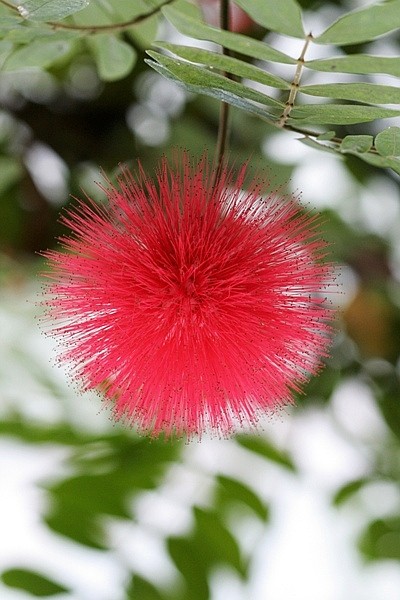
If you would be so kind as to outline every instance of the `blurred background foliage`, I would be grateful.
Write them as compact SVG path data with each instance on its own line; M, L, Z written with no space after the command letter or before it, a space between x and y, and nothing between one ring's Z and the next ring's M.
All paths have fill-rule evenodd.
M84 551L96 562L105 553L119 564L112 600L215 600L224 571L235 583L238 598L263 598L252 588L257 550L275 517L281 496L266 487L304 477L306 469L295 432L318 414L356 457L355 466L326 484L326 501L340 514L357 515L351 541L367 564L400 560L400 229L399 176L394 169L375 167L359 158L350 138L350 151L335 157L300 144L293 132L279 130L245 110L232 108L230 158L238 165L248 159L251 173L267 172L272 186L295 192L300 187L323 215L323 236L329 241L341 288L332 301L338 308L332 352L321 375L310 382L295 406L266 424L263 435L240 434L232 440L204 440L198 445L142 439L122 426L111 425L97 398L78 397L65 383L65 375L50 367L51 344L38 336L35 322L39 272L44 268L38 252L52 246L61 231L57 214L83 191L101 201L101 168L112 177L119 163L141 161L146 171L153 171L160 156L185 147L194 155L214 152L219 114L219 99L191 92L162 77L144 62L154 38L191 45L159 13L160 0L102 0L41 3L29 0L18 5L29 13L27 22L6 2L0 3L1 36L0 45L0 336L0 435L5 459L10 440L33 453L41 449L55 457L50 473L36 480L41 500L37 511L48 534ZM101 600L112 596L84 593L60 564L41 562L29 551L8 555L2 551L1 598L58 597ZM362 2L305 0L298 2L308 19L322 28L347 11L364 6ZM235 6L234 29L297 56L302 49L239 12ZM144 532L166 564L159 572L136 561L140 546L130 546L130 538L141 540ZM375 136L382 128L373 123L335 126L335 136ZM65 18L70 27L127 23L126 27L100 33L45 24ZM376 44L382 55L399 56L399 36L397 30ZM210 24L216 24L217 2L203 2L204 14ZM369 53L370 43L357 42L342 49L343 53ZM288 77L285 65L275 74ZM151 15L130 26L138 15ZM325 456L327 472L333 456Z

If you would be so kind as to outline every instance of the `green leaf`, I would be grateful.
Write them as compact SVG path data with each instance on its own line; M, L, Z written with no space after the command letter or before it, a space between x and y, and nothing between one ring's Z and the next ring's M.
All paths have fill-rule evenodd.
M3 572L1 576L3 583L10 587L22 590L36 597L47 597L68 592L68 589L61 585L34 571L22 568L12 568Z
M371 106L357 105L317 104L295 107L291 113L291 117L288 121L289 125L308 124L328 124L345 125L372 121L379 119L395 117L400 115L400 111L390 109Z
M400 560L400 517L396 516L385 519L379 519L374 521L369 524L361 536L359 542L359 548L363 555L370 560L384 560L391 559Z
M280 89L290 89L290 85L284 80L278 76L272 75L255 66L240 60L218 53L193 47L185 46L181 46L164 42L156 42L154 46L164 49L184 59L189 61L218 69L224 72L228 72L237 76L246 78L258 82L262 84Z
M69 512L76 510L95 514L106 514L129 519L131 515L128 505L127 495L130 489L129 481L123 481L119 473L109 473L96 475L84 474L65 480L51 486L50 491L55 501L65 507L69 506Z
M24 172L22 165L14 157L4 156L0 156L0 171L1 175L0 182L0 195L4 193L4 192L18 181L20 180Z
M4 63L7 58L11 53L13 49L13 44L11 41L5 40L1 40L0 43L0 68L1 70Z
M302 23L302 18L300 6L295 0L279 0L279 2L273 2L262 0L235 0L237 4L243 8L252 18L255 21L267 29L298 38L304 38L305 35Z
M7 72L14 71L24 71L34 68L46 69L69 54L72 48L73 40L59 38L54 39L50 38L38 38L28 45L20 47L10 54L4 63L2 70Z
M201 20L201 13L194 6L187 3L180 3L178 9L178 5L168 6L162 9L163 14L180 32L188 36L196 39L212 41L236 52L259 60L270 61L287 64L296 64L295 60L289 56L273 48L267 44L251 38L244 35L220 30L205 24Z
M346 502L350 498L366 485L371 480L367 478L361 478L349 482L344 485L337 490L332 499L333 506L339 506Z
M210 510L206 510L199 507L194 507L194 513L196 528L194 538L196 548L208 565L210 571L215 564L222 563L230 566L243 576L247 573L240 552L238 544L233 536L230 532L223 524L219 514Z
M20 45L32 43L36 39L52 38L53 41L70 39L79 37L79 32L67 30L54 31L45 23L40 25L37 23L26 26L24 22L19 18L16 18L14 24L11 23L6 26L1 23L0 35L6 40L15 44Z
M389 127L383 131L378 134L375 139L375 147L381 156L390 157L400 157L400 127Z
M338 154L337 150L336 150L331 146L326 145L319 142L317 140L307 136L303 137L305 138L300 138L300 142L309 147L322 151L333 154Z
M136 61L136 53L132 47L124 41L114 35L108 34L102 34L88 39L87 41L94 57L100 78L105 81L113 81L121 79L129 74L133 67Z
M366 83L339 83L335 84L329 84L302 86L298 90L305 94L316 96L360 102L380 104L400 104L400 88L391 86Z
M152 584L138 575L134 574L131 581L129 586L127 592L126 600L162 600L165 598L156 587Z
M272 445L267 439L252 435L239 434L234 439L243 447L277 464L286 468L291 471L296 471L295 466L290 456L285 452Z
M89 513L75 509L71 510L71 505L60 505L52 508L50 513L45 516L43 520L49 528L57 533L85 546L99 550L107 550L105 531L101 523L95 519L93 513Z
M398 57L387 57L358 54L352 54L354 55L336 57L328 59L320 59L306 62L306 67L314 70L326 72L363 74L378 73L382 73L400 77L400 62Z
M269 514L268 508L255 493L255 492L238 480L220 475L215 479L220 488L218 492L220 498L224 503L239 502L252 510L262 521L267 521Z
M316 139L322 141L329 141L333 139L336 135L336 132L331 130L318 135Z
M368 152L372 148L373 144L373 136L367 135L349 135L344 138L341 143L340 147L340 151L344 153L356 153L356 154Z
M323 33L314 39L315 43L344 45L349 44L353 45L371 40L377 37L394 30L400 27L400 0L393 0L380 4L374 4L364 9L353 11L341 17Z
M89 4L89 0L26 0L16 5L21 16L25 19L36 21L53 21L62 19L67 16L71 15L83 9Z
M151 51L146 52L160 64L167 68L175 77L184 83L201 88L208 88L213 91L218 90L224 91L265 105L279 108L280 110L284 108L284 104L265 94L247 87L240 83L230 80L223 76L203 68ZM202 93L207 93L205 89Z
M358 155L362 160L374 166L381 168L389 168L393 170L400 175L400 160L395 158L380 156L382 155L374 154L369 152L369 153L362 154Z
M167 540L167 548L170 556L174 563L185 579L187 587L187 594L184 598L190 598L190 600L210 600L210 593L207 578L207 573L203 555L198 550L193 540L182 537L174 537Z
M398 440L400 440L400 404L399 400L400 396L400 377L394 369L391 374L382 379L375 381L379 386L377 393L378 407L388 427ZM376 157L385 163L389 161L391 168L395 168L392 165L394 161L398 166L396 172L400 173L400 161L398 160L381 156Z
M202 94L216 99L221 102L226 102L236 107L266 120L270 119L272 123L275 117L265 110L252 102L233 93L218 89L209 88L205 88L200 85L191 84L184 82L167 68L155 62L145 59L145 62L163 76L175 82L186 89L186 90L195 94Z

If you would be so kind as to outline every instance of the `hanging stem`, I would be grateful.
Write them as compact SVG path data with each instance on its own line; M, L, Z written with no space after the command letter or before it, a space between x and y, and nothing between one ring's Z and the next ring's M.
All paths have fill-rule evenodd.
M229 122L229 111L230 107L228 103L224 102L221 102L219 119L217 143L216 145L215 166L215 179L214 183L216 182L220 173L222 167L227 145ZM230 27L229 0L220 0L220 29L229 31ZM222 53L229 56L231 54L230 50L222 47ZM225 72L223 75L228 78L233 78L230 74Z

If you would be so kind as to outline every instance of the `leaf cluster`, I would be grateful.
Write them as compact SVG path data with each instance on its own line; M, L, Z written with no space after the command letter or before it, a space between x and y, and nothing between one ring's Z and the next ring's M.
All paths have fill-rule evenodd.
M341 16L320 34L307 34L304 29L302 9L296 0L282 0L278 11L270 4L260 0L239 0L239 4L264 31L303 40L311 53L312 47L330 45L334 57L309 60L307 55L292 56L275 48L267 36L261 41L250 36L218 29L204 22L200 9L186 0L163 0L129 3L119 0L107 5L86 0L51 1L27 0L15 6L4 1L0 6L0 65L2 73L12 73L29 69L56 69L86 49L92 57L101 80L116 81L129 75L134 67L139 48L149 48L156 34L157 19L162 15L182 34L194 40L191 45L179 45L157 40L146 62L160 74L185 87L189 92L208 96L230 104L276 127L291 129L300 133L304 142L316 148L341 155L351 154L370 164L400 172L400 160L396 146L382 150L380 141L395 134L393 128L375 141L369 133L347 132L351 126L400 116L398 79L400 75L397 57L372 54L375 40L399 28L400 5L398 0L368 6ZM333 81L311 84L303 83L314 73L330 73ZM394 83L384 84L369 81L376 74L392 76ZM292 65L292 77L286 72L278 75L281 65ZM328 142L320 135L326 135L333 125L337 128ZM197 48L198 40L210 42L209 49ZM343 82L343 74L356 76L353 82ZM365 52L351 52L352 47L365 48ZM227 50L223 56L213 43Z

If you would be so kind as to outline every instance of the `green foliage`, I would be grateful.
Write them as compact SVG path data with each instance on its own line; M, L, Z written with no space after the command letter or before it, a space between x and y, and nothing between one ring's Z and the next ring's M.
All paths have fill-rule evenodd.
M194 5L189 3L184 0L180 0L180 2L173 5L165 7L162 11L170 23L183 34L201 40L207 40L221 45L240 54L261 60L289 64L295 64L295 60L289 56L275 49L269 45L244 35L218 29L205 24L201 19L201 13Z
M342 45L353 45L372 40L379 36L383 35L392 31L400 27L400 0L392 0L383 4L371 5L364 9L354 11L341 17L324 32L314 40L318 43Z
M346 125L372 121L377 119L394 117L400 115L400 110L394 110L371 106L342 104L315 104L311 105L295 107L288 122L293 125L318 124L329 124Z
M317 149L332 153L349 154L355 156L376 167L389 168L400 174L400 168L398 127L390 127L381 132L375 137L368 135L348 135L341 139L335 137L335 132L328 136L329 140L323 135L317 136L315 140L307 136L300 140L304 143ZM352 109L359 107L349 107L348 115L352 114ZM368 107L362 107L361 110L368 109ZM328 110L327 118L331 112Z
M386 104L400 104L400 89L397 87L382 85L363 83L358 84L344 83L336 84L313 85L305 86L301 86L300 91L301 93L310 95L330 98L335 99L348 100L367 103Z
M201 49L188 46L181 46L174 44L163 42L155 42L153 45L159 48L164 49L190 62L195 63L213 68L230 73L239 77L244 77L253 81L269 86L280 89L290 89L289 84L281 78L268 73L256 66L225 55Z
M134 65L136 58L136 53L132 47L116 36L108 34L102 34L88 40L88 43L94 57L100 78L105 81L112 81L120 79L128 75L131 71Z
M48 0L44 3L43 0L25 0L18 4L18 11L23 18L32 21L43 21L60 20L81 10L89 4L89 0Z
M349 135L344 138L341 142L340 147L340 152L344 153L348 153L361 154L370 151L372 147L373 143L373 136L367 135Z
M269 511L266 505L253 490L241 482L232 478L221 475L216 477L216 482L219 484L217 490L217 504L224 508L232 504L237 504L248 508L263 521L267 521L269 515Z
M370 523L360 538L359 543L360 550L366 559L373 560L385 560L389 559L396 560L400 560L400 517L396 516L395 517L383 519L378 519Z
M149 49L150 60L145 61L160 74L183 86L191 93L204 95L232 105L277 127L289 128L306 134L305 143L321 150L354 155L369 164L398 171L397 155L384 150L377 135L377 145L365 150L339 134L336 145L321 145L320 130L309 131L309 127L349 126L400 116L397 106L400 100L398 85L386 85L363 81L347 82L335 81L302 85L302 71L306 70L363 75L382 73L400 77L397 58L360 53L308 61L306 46L301 61L282 52L268 43L239 33L223 31L204 22L200 9L191 2L166 0L155 3L144 0L134 5L118 0L111 5L83 0L75 0L63 3L58 0L42 3L36 0L28 0L13 14L10 9L0 8L5 16L0 32L0 63L4 72L11 72L30 69L56 69L82 52L82 38L95 62L99 78L106 82L117 81L130 75L135 67L137 58L136 43L148 48L155 34L152 19L163 14L173 26L186 36L215 43L222 46L235 56L227 56L216 50L209 50L157 41L154 46L170 55ZM342 16L317 37L310 37L311 44L353 45L371 41L398 28L399 0L393 0L384 4L374 4ZM283 35L306 39L303 29L301 6L294 0L284 0L279 6L261 1L240 0L239 5L259 24L267 30ZM293 65L292 75L281 76L270 70L269 62ZM326 104L307 103L307 96L316 96L326 99ZM350 136L371 134L358 132L345 131ZM272 88L272 92L257 88L254 84ZM252 62L266 61L262 67ZM129 36L121 38L125 30ZM68 17L68 23L60 21Z
M153 488L159 483L169 463L177 458L179 446L158 441L149 444L145 439L132 439L123 434L109 436L102 440L94 438L92 442L87 441L83 449L75 452L71 458L71 464L75 467L73 475L45 487L51 500L49 510L45 517L45 521L51 529L78 542L98 549L106 548L106 540L102 524L105 514L127 520L131 517L130 503L133 497L141 491Z
M238 443L245 448L269 460L290 471L296 472L296 468L290 456L286 453L279 450L268 441L258 436L243 435L241 434L235 438Z
M381 132L376 136L375 143L375 147L379 154L382 156L395 158L400 156L400 127L389 127L389 128Z
M307 61L307 68L318 71L337 73L364 74L379 73L400 77L400 65L397 57L374 56L367 54L351 54L346 56L342 56L326 59L322 59Z
M166 597L161 594L159 590L150 583L138 575L133 575L129 586L127 592L126 600L162 600Z
M360 490L370 481L368 478L361 478L348 482L337 490L334 495L332 501L335 506L340 506L346 502L356 494Z
M69 591L67 588L34 571L21 568L14 568L4 571L1 575L1 580L9 587L25 591L35 597L49 597L65 593Z
M263 0L254 0L250 2L247 0L238 0L237 4L243 8L255 21L266 28L286 35L300 38L304 38L304 32L302 22L301 10L299 4L294 0L280 0L279 7L273 3L264 2Z
M50 37L38 37L28 44L17 47L14 51L9 54L3 65L3 71L8 72L23 71L31 69L45 69L51 67L60 60L66 57L71 53L73 45L73 40L66 38L65 34L57 35Z
M242 100L246 100L249 107L256 102L269 107L271 106L281 110L284 105L280 102L267 95L240 84L238 82L227 79L221 75L194 65L189 65L185 62L165 56L153 51L148 51L148 53L155 61L145 61L160 72L159 64L164 75L174 80L185 84L186 88L191 91L196 90L200 90L207 95L223 100L228 96L232 104L240 108L242 107ZM255 104L254 106L254 112L260 113ZM268 116L269 112L265 112L265 116Z

